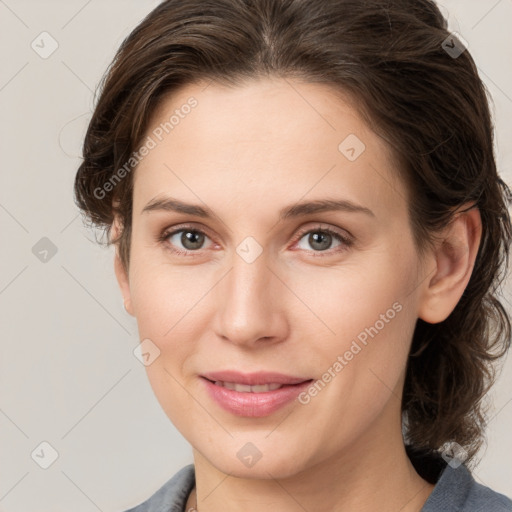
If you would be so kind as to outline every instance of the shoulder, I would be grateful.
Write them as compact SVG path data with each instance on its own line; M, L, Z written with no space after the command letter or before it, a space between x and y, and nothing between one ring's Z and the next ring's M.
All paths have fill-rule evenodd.
M462 512L512 512L512 500L502 494L498 493L487 487L476 482L469 470L464 464L454 468L447 463L438 480L432 493L423 507L421 512L432 512L441 510L445 511Z
M195 483L195 476L194 465L191 464L184 467L180 470L151 496L147 500L133 508L124 512L183 512L188 497Z
M406 451L414 467L420 476L435 486L431 494L422 508L421 512L484 512L512 512L512 500L506 496L476 482L468 467L460 461L443 457L439 451L414 447L406 444Z

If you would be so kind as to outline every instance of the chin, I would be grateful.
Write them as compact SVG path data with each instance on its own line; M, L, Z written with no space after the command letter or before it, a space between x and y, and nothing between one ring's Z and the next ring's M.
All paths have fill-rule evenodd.
M231 440L229 447L220 442L218 446L219 450L212 453L212 445L207 446L201 453L208 458L209 463L222 473L239 478L261 479L266 480L274 478L283 479L293 476L302 471L306 463L304 459L304 451L299 448L276 446L268 442L265 448L262 441L258 442ZM299 452L301 456L300 461L296 456Z

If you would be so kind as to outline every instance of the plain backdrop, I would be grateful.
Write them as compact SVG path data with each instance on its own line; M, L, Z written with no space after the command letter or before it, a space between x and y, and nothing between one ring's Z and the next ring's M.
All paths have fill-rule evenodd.
M145 500L184 465L192 462L191 449L161 410L148 383L143 365L132 354L139 341L135 320L124 311L113 270L113 250L96 245L94 232L84 228L72 197L73 178L80 161L81 141L93 108L93 92L122 40L158 2L152 0L74 0L60 1L0 0L0 86L1 150L0 221L2 240L0 283L1 338L0 381L0 512L122 511ZM442 11L448 16L451 30L459 32L466 41L492 97L499 168L505 180L512 185L512 32L512 0L443 0ZM491 397L495 416L488 429L488 444L474 473L477 480L511 497L512 358L509 358ZM510 283L504 293L510 301ZM46 470L41 467L58 457Z

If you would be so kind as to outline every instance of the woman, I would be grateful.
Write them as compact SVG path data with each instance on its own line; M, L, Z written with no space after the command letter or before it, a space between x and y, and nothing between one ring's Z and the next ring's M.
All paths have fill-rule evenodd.
M492 143L493 132L485 90L464 42L448 32L444 18L432 1L380 0L168 0L151 12L124 41L107 73L84 143L84 159L74 183L77 203L93 224L105 227L116 249L115 270L127 311L137 319L143 359L152 388L165 413L193 447L194 460L133 511L330 510L426 511L512 510L512 500L475 482L470 469L483 438L486 419L481 400L494 379L493 364L510 347L510 320L495 292L506 268L512 230L507 209L508 188L497 175Z

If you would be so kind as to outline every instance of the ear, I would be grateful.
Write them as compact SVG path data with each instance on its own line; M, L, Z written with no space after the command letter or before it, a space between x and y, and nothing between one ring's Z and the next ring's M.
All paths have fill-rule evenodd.
M446 319L457 305L471 277L482 234L482 224L479 210L475 206L467 211L455 213L454 218L442 233L432 252L427 259L427 272L430 266L431 275L425 282L420 299L418 317L429 323L438 323ZM468 203L462 209L472 207Z
M131 315L135 316L133 311L128 273L123 264L119 254L119 247L117 243L115 247L114 266L116 276L123 298L125 310ZM120 221L118 215L115 215L111 230L112 238L117 238L121 229Z

